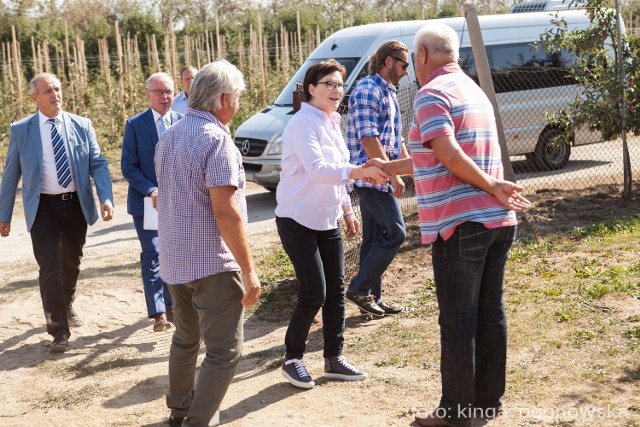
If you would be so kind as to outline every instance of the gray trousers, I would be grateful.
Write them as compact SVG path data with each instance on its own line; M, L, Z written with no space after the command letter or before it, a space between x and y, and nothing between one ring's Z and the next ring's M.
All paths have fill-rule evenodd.
M173 309L176 327L172 340L169 358L169 392L166 397L167 405L173 417L186 417L182 427L204 427L218 425L218 411L222 400L234 376L242 352L243 338L243 319L244 309L240 303L245 293L239 272L228 272L218 274L180 285L168 285L173 299ZM196 365L201 338L204 342L206 352L196 383L195 378Z

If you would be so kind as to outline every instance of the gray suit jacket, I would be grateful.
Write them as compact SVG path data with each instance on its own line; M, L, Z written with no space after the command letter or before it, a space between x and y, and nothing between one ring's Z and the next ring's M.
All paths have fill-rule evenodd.
M42 143L39 126L38 114L36 113L10 125L10 142L0 188L0 222L11 222L18 182L22 176L22 193L25 217L28 231L32 228L38 209L41 187L43 156ZM90 177L94 179L100 203L104 203L108 200L113 203L112 185L107 162L102 154L98 145L95 131L89 119L69 113L62 112L62 120L66 131L67 139L66 143L70 157L70 165L79 200L87 223L91 225L97 221L99 214L95 203Z

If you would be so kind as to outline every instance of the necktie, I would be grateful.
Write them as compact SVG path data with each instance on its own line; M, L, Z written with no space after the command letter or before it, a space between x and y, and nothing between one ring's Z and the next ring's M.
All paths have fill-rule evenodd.
M159 137L162 137L167 128L166 127L164 117L161 116L158 120L158 127L157 125L158 133Z
M56 168L58 180L58 183L65 188L70 184L72 179L67 154L64 146L64 142L62 137L56 126L56 118L50 118L46 121L51 124L51 136Z

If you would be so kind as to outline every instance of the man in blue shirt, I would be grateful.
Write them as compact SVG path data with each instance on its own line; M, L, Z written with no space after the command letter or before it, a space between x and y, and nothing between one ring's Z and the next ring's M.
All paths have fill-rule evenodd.
M188 98L190 90L191 83L198 71L193 65L188 65L183 67L181 71L181 77L180 81L183 88L183 92L179 93L174 99L171 108L174 111L185 115L188 107Z
M401 78L408 74L408 47L401 42L390 41L382 44L370 58L369 67L370 74L357 83L349 99L349 113L346 137L351 156L350 164L361 165L373 158L392 160L410 157L403 142L402 124L397 96L397 87ZM360 200L362 220L363 239L360 254L360 270L350 283L346 297L364 312L379 316L398 313L402 310L381 300L382 276L405 240L406 230L402 214L396 198L404 195L405 187L401 177L395 176L382 185L370 184L362 180L354 180L354 189Z

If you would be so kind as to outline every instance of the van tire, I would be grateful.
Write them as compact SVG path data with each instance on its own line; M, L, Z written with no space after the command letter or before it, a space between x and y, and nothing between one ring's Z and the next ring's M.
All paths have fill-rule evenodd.
M557 170L563 168L568 163L571 152L571 142L565 139L567 134L556 128L550 128L543 131L540 136L537 144L533 153L533 158L538 166L541 170Z

